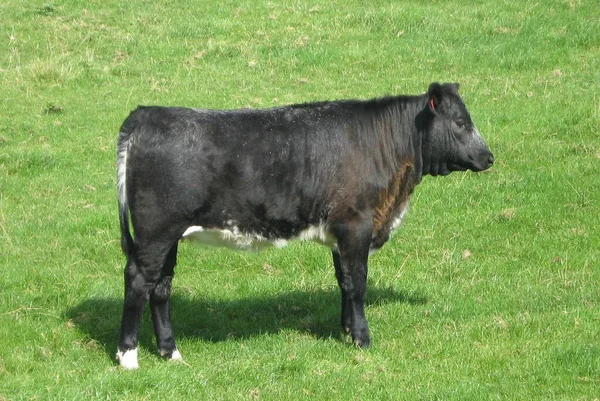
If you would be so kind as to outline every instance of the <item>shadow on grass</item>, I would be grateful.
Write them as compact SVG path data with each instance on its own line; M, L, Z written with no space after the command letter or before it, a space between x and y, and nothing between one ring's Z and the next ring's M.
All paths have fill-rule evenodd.
M236 300L215 300L189 297L175 294L171 298L173 325L177 341L186 338L198 338L205 341L216 342L249 337L288 330L310 333L317 338L339 337L341 328L339 323L341 310L339 290L294 291L273 296L253 297ZM67 311L66 316L76 327L101 345L112 358L115 354L119 335L122 306L122 298L96 298L87 300ZM390 288L374 288L369 290L367 306L375 306L390 303L407 303L413 305L422 305L428 301L424 296L403 293ZM143 319L139 340L140 346L155 351L154 335L149 311L147 307Z

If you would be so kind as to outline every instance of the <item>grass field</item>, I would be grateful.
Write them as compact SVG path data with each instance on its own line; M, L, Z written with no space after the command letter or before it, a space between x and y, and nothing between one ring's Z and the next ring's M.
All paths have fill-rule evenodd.
M227 400L233 399L406 400L599 400L600 394L600 6L597 0L497 1L249 1L89 1L41 2L8 0L0 2L0 347L0 400L54 399ZM307 101L424 92L431 81L460 81L462 94L477 125L495 154L498 163L486 174L456 173L445 178L426 177L417 189L403 227L379 253L371 257L367 314L374 346L365 352L350 345L339 329L339 296L328 249L304 242L256 255L182 245L173 292L173 315L178 344L187 364L170 364L157 356L149 316L145 316L140 343L140 371L121 371L114 362L121 313L123 257L120 250L116 205L115 142L120 123L138 103L213 108L261 107Z

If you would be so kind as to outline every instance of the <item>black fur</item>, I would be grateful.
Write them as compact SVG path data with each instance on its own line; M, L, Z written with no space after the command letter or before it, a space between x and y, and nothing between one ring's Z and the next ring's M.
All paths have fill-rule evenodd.
M177 244L187 227L227 228L227 222L234 222L239 230L269 239L291 239L308 227L324 224L336 239L333 254L336 276L342 292L342 323L358 345L369 346L370 338L364 311L368 252L381 246L388 240L393 221L404 210L414 188L426 174L443 175L455 170L484 170L493 164L493 156L477 132L454 84L433 83L425 95L387 97L365 101L346 100L295 105L259 110L249 109L228 111L157 107L140 107L131 113L122 126L118 144L118 150L127 149L126 191L122 194L120 213L123 249L128 258L126 270L126 293L119 350L124 352L136 346L140 315L146 301L150 298L158 344L163 354L170 355L175 348L167 304ZM135 239L129 234L127 208L130 212Z

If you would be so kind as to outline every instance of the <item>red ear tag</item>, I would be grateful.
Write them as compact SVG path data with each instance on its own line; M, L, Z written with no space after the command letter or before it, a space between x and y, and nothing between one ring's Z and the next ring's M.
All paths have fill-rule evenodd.
M430 106L432 110L435 110L435 105L436 107L435 101L435 97L431 97L430 100Z

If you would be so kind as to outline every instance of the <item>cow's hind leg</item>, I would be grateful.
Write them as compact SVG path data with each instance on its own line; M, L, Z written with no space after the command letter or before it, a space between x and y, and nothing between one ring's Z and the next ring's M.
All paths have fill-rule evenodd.
M150 294L150 305L157 344L160 355L171 360L181 360L182 358L176 346L174 336L171 320L170 307L170 301L169 301L171 285L177 258L177 243L175 243L170 250L164 263L159 282Z
M169 249L159 245L145 245L138 242L132 255L129 255L124 274L125 288L125 293L121 329L118 347L117 358L121 366L126 369L134 369L138 368L137 352L138 337L142 314L151 293L159 282L163 266Z

